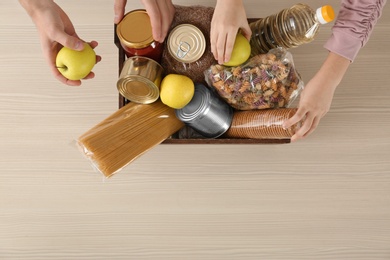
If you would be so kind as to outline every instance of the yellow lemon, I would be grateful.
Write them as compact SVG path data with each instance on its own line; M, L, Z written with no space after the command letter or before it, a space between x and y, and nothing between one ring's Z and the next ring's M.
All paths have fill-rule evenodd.
M184 75L176 74L167 74L162 81L160 87L160 98L162 102L166 105L175 109L180 109L187 105L191 100L194 94L195 87L194 86L194 82L188 77Z
M250 42L240 33L238 33L236 37L235 41L231 55L231 57L229 61L223 64L223 65L228 66L236 66L240 65L246 61L249 57L251 53L251 49Z

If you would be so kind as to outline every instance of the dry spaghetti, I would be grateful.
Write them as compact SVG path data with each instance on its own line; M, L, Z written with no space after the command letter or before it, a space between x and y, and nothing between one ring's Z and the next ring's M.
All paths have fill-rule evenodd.
M95 167L107 177L111 176L120 170L148 150L162 142L185 125L175 117L174 109L164 105L160 100L153 103L146 105L142 104L130 103L117 111L79 137L77 141L79 146L84 154L90 159Z

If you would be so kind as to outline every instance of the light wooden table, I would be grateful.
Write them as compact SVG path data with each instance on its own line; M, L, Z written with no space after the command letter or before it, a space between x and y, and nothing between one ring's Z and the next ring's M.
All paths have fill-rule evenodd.
M369 43L362 50L336 92L331 110L311 137L293 144L270 145L161 145L145 154L108 181L93 170L89 163L74 146L75 139L117 109L117 50L113 42L113 12L112 1L97 0L71 1L60 0L59 4L67 11L82 38L100 42L97 51L104 59L95 67L96 78L74 88L63 86L52 77L42 57L39 41L34 25L16 1L0 1L0 12L0 259L243 259L297 259L301 260L330 259L388 260L390 256L390 93L389 86L390 46L390 9L386 7ZM294 59L304 80L309 80L321 63L327 52L321 46L330 33L330 26L324 26L315 42L293 51ZM249 17L260 17L279 11L291 4L272 1L260 5L254 0L246 2ZM128 2L128 10L141 7L138 1ZM305 1L314 7L324 4L319 1ZM204 5L213 5L214 1L200 1ZM338 8L339 1L326 1ZM190 1L177 1L178 4L190 4Z

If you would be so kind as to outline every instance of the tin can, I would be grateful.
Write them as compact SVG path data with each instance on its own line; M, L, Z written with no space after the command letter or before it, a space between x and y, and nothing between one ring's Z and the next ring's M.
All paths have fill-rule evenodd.
M120 22L117 26L116 31L117 35L122 46L125 52L127 57L138 56L143 56L148 57L158 62L160 62L163 49L163 44L158 42L153 39L152 30L150 19L145 9L137 9L127 13Z
M167 42L169 54L173 57L178 61L185 63L191 63L196 61L200 59L204 53L206 48L206 41L204 36L201 30L195 26L190 24L181 24L172 29L168 36Z
M162 78L163 73L163 69L161 65L152 59L146 57L140 56L135 56L127 58L124 63L123 68L120 74L119 79L117 82L117 88L120 94L124 97L130 101L143 104L147 104L151 103L155 101L159 98L160 90L160 86Z
M210 138L217 138L224 134L230 127L233 117L233 108L221 99L219 97L214 91L202 84L197 83L195 86L195 91L191 102L181 109L175 110L177 118L194 129L203 136Z

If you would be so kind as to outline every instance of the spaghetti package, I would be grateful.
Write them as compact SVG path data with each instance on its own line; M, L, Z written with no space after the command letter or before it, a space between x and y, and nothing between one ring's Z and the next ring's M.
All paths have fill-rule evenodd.
M159 144L185 125L180 120L176 118L174 109L166 106L159 100L151 104L139 104L132 102L117 111L79 137L77 143L84 155L91 161L93 166L107 177L111 176L117 172L150 149Z
M177 5L175 8L175 15L164 44L161 61L161 64L167 74L178 74L187 76L197 83L206 83L204 77L204 71L216 62L211 51L210 36L211 21L215 8L203 6L181 6Z
M260 54L252 57L245 63L239 66L233 67L228 67L220 65L213 65L204 72L206 81L209 86L215 89L224 100L233 107L238 110L266 109L271 108L282 108L289 107L302 90L304 85L298 72L296 71L291 53L282 48L271 49L267 54Z
M280 108L278 109L250 110L251 111L237 111L233 114L233 118L231 126L225 134L225 137L234 138L266 139L290 139L301 126L302 122L299 122L291 127L286 129L281 126L285 121L293 116L296 112L298 108Z

